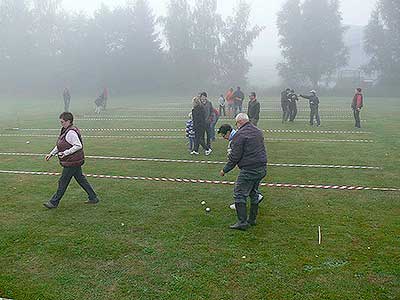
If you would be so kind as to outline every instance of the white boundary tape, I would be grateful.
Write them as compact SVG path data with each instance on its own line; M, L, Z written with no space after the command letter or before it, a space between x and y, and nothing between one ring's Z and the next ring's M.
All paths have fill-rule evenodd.
M183 128L179 129L173 128L80 128L81 131L90 131L95 132L99 131L108 132L183 132L186 130ZM328 134L371 134L371 132L357 131L328 130L297 130L275 129L262 130L267 133L305 133ZM22 131L60 131L60 128L12 128L7 130Z
M315 142L334 143L338 143L342 142L349 143L374 143L374 140L367 140L337 139L301 139L279 138L265 138L266 141L273 142ZM91 136L85 135L85 138L111 138L134 139L186 139L186 136L151 136L153 135L145 136L133 136L125 135L127 136L122 135L116 136L118 135L99 135ZM59 136L58 135L42 134L0 134L0 137L50 137L54 138Z
M86 155L86 158L98 159L111 160L136 161L141 161L145 162L149 161L154 162L190 163L203 164L226 164L226 162L216 161L190 160L165 159L161 158L151 158L129 157L122 157L100 156L90 156ZM350 166L338 165L316 164L304 164L282 163L268 163L268 166L279 167L307 168L320 168L343 169L359 169L378 170L382 170L382 167L362 166ZM0 153L0 155L7 156L44 156L47 154L33 153L14 153L7 152L3 153Z
M85 176L93 178L111 179L124 180L137 180L158 182L181 183L211 184L216 185L234 185L236 182L214 180L192 179L171 178L157 177L128 176L103 175L90 174L85 174ZM364 190L379 191L390 192L388 191L396 192L400 192L400 188L368 187L359 186L337 185L324 185L302 184L273 183L272 183L261 183L260 186L265 187L290 188L313 189L338 190L342 190L359 191ZM29 171L7 170L0 170L0 173L4 174L25 175L39 175L54 176L58 176L62 173L54 172L39 172Z

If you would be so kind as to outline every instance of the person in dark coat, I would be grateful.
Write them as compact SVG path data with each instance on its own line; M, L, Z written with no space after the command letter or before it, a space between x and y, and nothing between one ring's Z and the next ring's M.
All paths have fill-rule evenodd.
M351 107L353 111L353 113L355 120L355 127L357 128L361 128L360 113L361 110L363 106L363 102L364 98L362 93L362 89L361 88L357 88L354 95Z
M64 108L64 112L69 112L69 111L71 96L69 91L68 88L65 88L63 92Z
M259 195L258 189L262 179L266 176L267 170L267 154L264 142L263 132L251 123L246 113L239 113L236 118L238 129L232 140L231 145L232 150L228 157L228 161L224 168L220 171L220 175L223 176L238 166L240 170L234 189L234 194L235 204L238 221L234 225L230 226L231 229L246 230L251 225L256 225L256 219L258 211L258 205L262 199ZM250 214L247 216L246 202L248 196L251 200Z
M288 121L290 115L289 110L289 106L288 95L290 91L290 89L288 88L281 92L281 99L282 117L282 123L284 123Z
M235 116L240 113L242 112L243 104L243 103L245 96L243 92L242 92L240 87L237 87L237 89L234 93L233 95L234 101L235 112Z
M99 201L98 197L82 172L82 166L84 163L85 158L83 150L83 146L82 137L78 128L73 125L73 116L70 112L65 112L60 115L60 122L62 126L61 132L58 139L55 147L45 158L47 162L54 156L58 156L60 163L63 168L63 171L58 183L58 187L57 191L48 202L43 204L46 208L51 209L57 208L61 199L63 196L73 176L80 186L84 189L88 196L88 201L84 202L87 204L97 204Z
M204 107L201 102L199 97L196 97L192 99L193 102L192 117L193 122L193 126L195 134L195 141L193 151L190 153L193 155L199 155L199 146L201 145L204 150L206 155L210 155L210 148L208 148L205 142L206 122L206 115Z
M255 126L257 126L259 120L260 108L260 104L257 100L256 94L255 92L251 92L249 96L250 100L248 104L248 115L251 123Z
M214 135L215 137L215 129L214 127L214 132L212 132L212 124L214 116L214 109L212 103L208 100L208 96L206 92L202 92L200 95L200 101L201 103L204 107L205 113L206 133L206 144L208 149L211 149L211 142L213 138ZM209 155L212 151L212 150L206 152L206 155Z
M319 104L320 102L315 90L310 91L311 95L308 96L302 95L299 96L301 97L309 100L310 110L310 125L313 126L314 124L314 118L316 119L317 125L318 126L320 126L319 106Z
M288 97L289 105L289 116L290 114L289 122L294 122L295 119L297 115L298 110L297 109L297 101L299 100L297 95L296 95L294 89L290 90Z

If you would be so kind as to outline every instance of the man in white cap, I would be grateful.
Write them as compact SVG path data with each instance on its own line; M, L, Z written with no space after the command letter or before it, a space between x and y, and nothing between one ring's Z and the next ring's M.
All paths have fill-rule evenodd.
M310 110L310 125L313 126L314 124L314 117L315 117L317 124L317 126L320 126L319 106L319 104L320 102L315 90L311 90L310 93L311 95L308 96L302 95L299 96L301 97L309 100Z

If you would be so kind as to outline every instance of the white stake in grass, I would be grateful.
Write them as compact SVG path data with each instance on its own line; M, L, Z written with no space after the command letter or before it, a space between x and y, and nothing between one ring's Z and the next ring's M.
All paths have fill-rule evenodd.
M319 246L321 243L321 228L322 227L318 226L318 240Z

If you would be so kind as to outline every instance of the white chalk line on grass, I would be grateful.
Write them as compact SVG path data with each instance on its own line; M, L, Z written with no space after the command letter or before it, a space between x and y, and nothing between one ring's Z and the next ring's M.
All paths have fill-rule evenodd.
M181 183L207 184L220 185L235 185L235 182L229 181L210 180L198 179L187 179L175 178L155 177L129 176L102 175L92 174L85 174L85 176L93 178L111 179L122 180L136 180L158 182ZM307 189L341 190L358 191L365 190L390 192L388 191L399 192L400 188L371 187L358 186L338 185L325 185L303 184L274 183L273 183L261 183L260 186L263 187L289 188L292 189L296 188ZM30 171L8 170L0 170L0 173L4 174L25 175L37 175L56 176L60 176L61 173L55 172L40 172Z
M165 159L163 158L152 158L130 157L121 157L103 156L99 156L91 155L93 156L86 155L86 158L96 159L113 160L131 161L154 162L177 163L187 163L206 164L210 164L217 165L226 164L226 162L216 161L192 160ZM319 168L342 169L359 169L378 170L382 170L382 167L362 166L349 166L339 165L317 164L304 164L282 163L268 163L268 166L279 167L305 168ZM7 156L44 156L47 154L37 153L25 153L3 152L5 153L0 153L0 155Z
M343 140L335 139L301 139L279 138L265 138L265 141L274 142L308 142L339 143L343 142L344 143L374 143L374 140L363 140L341 139ZM152 135L146 136L133 136L125 135L127 136L107 135L97 135L93 136L85 135L85 138L110 138L133 139L186 139L186 136L150 136ZM48 137L57 138L59 135L41 134L0 134L0 137Z
M81 131L87 131L98 132L96 131L105 132L183 132L186 130L183 128L179 129L175 128L80 128ZM357 131L328 130L296 130L274 129L262 130L267 133L294 133L331 134L371 134L371 132ZM60 131L60 128L11 128L5 130L24 131Z

